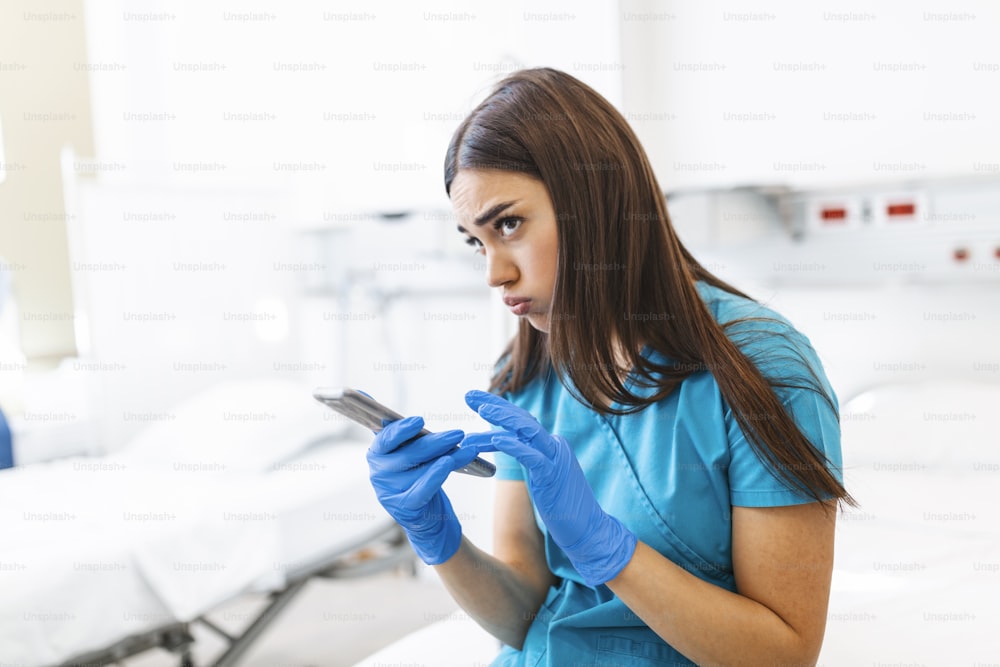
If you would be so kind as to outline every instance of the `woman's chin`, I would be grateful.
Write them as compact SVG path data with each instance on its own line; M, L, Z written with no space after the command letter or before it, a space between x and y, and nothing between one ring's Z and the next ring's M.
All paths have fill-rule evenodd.
M531 326L542 333L549 333L551 318L548 313L529 313L524 316Z

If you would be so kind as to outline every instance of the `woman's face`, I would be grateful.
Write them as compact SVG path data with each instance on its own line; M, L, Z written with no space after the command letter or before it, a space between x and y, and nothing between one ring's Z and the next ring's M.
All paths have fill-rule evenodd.
M533 327L543 332L549 333L552 301L556 275L558 242L555 212L545 184L537 179L520 173L495 170L467 170L458 171L451 184L450 195L459 223L458 229L486 260L486 279L489 286L501 288L504 301L515 315L526 318Z

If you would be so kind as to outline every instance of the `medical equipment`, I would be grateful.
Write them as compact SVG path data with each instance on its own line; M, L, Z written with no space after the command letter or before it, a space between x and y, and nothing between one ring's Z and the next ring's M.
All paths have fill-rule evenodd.
M703 265L734 284L791 287L824 287L951 284L974 282L996 284L1000 279L1000 247L996 231L1000 222L1000 182L995 177L922 179L891 184L852 185L797 190L785 187L759 186L667 193L671 221L681 238Z
M103 665L158 646L176 652L189 666L195 625L219 634L229 646L214 665L233 665L313 577L344 578L412 564L415 559L398 526L380 508L366 481L364 455L369 439L354 437L309 398L303 387L291 382L273 380L221 384L173 408L150 415L150 424L123 449L105 457L77 457L0 471L0 520L6 528L0 558L0 663L23 665ZM211 616L221 604L248 593L267 593L270 603L238 634L222 628Z
M389 423L401 420L403 416L381 404L371 397L361 392L348 388L317 388L313 394L314 398L332 409L376 433ZM492 477L496 470L495 465L480 458L476 458L469 464L455 471L478 477ZM418 435L427 435L431 432L424 428Z

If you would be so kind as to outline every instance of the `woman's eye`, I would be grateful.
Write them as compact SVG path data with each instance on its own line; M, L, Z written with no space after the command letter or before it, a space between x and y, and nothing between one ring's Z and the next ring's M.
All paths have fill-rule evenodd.
M523 218L513 217L506 217L498 220L494 223L494 228L503 236L509 236L517 230L523 221Z

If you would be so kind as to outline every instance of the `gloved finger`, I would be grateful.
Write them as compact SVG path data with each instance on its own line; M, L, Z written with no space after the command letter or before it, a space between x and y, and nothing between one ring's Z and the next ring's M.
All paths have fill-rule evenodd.
M422 418L418 417L407 417L391 423L384 427L376 436L370 448L371 452L375 454L386 454L393 451L406 442L417 436L424 427L424 422Z
M465 400L468 406L478 412L482 406L489 405L510 411L530 420L535 420L527 411L499 396L482 390L470 390L465 395Z
M478 456L480 452L473 448L467 449L462 449L461 447L442 458L449 460L451 464L452 471L457 470L468 465Z
M514 432L520 437L526 440L536 440L538 436L546 433L544 429L532 415L522 408L514 405L502 398L476 389L466 393L466 403L488 422Z
M480 451L498 451L510 455L527 468L532 469L547 470L552 467L553 461L547 456L532 445L512 435L499 433L493 435L491 441L491 449L485 449Z
M373 468L378 470L379 474L384 473L390 473L397 475L415 470L433 461L455 449L456 445L463 439L464 432L460 430L453 430L430 434L420 437L401 448L379 457ZM396 478L395 485L406 486L411 483L412 476L405 476Z
M466 435L461 444L461 448L474 448L480 453L502 451L516 457L528 457L519 461L527 466L531 462L539 463L543 460L550 463L555 459L552 447L548 444L542 448L537 447L534 443L521 440L514 434L508 431L490 431ZM507 437L514 441L519 442L527 448L525 449L518 448L516 453L512 451L513 445L509 446L504 450L497 445L497 437ZM529 449L531 454L538 454L542 458L537 460L529 455Z
M440 457L428 466L426 471L411 486L406 495L408 504L416 506L422 506L428 503L441 488L448 476L455 470L469 464L477 455L474 450L464 450L460 449L452 454Z
M464 431L458 430L451 430L430 434L420 437L406 447L394 452L392 456L415 463L422 463L436 459L452 450L458 443L462 441L465 435Z
M492 438L499 432L495 431L482 432L469 434L465 436L460 445L461 448L473 448L480 453L487 452L493 452L498 451L492 442Z

